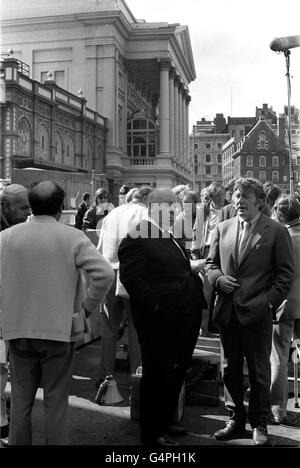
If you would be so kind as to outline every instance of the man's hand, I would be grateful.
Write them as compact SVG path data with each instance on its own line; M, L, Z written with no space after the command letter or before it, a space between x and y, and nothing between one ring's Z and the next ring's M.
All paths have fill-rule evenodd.
M236 289L240 286L236 279L233 277L229 275L222 275L224 276L219 276L217 280L217 287L227 294L229 294L233 293L235 289Z
M92 312L88 310L83 306L82 306L85 313L86 318L89 318L92 313Z
M192 260L191 258L190 262L191 268L194 272L198 273L200 272L204 273L204 268L206 260L207 259L202 259Z

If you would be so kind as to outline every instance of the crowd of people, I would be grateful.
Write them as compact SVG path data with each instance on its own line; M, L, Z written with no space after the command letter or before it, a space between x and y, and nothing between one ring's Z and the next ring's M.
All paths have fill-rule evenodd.
M140 434L142 443L147 445L174 446L178 443L170 437L187 433L187 429L174 421L175 411L199 334L219 333L221 348L221 364L225 403L229 418L225 427L214 434L216 440L227 440L243 433L247 419L253 428L253 445L268 445L267 424L290 423L287 412L288 390L288 363L292 339L300 339L300 300L298 292L300 285L300 203L298 197L282 193L274 184L262 184L254 178L233 179L226 187L215 181L198 194L187 184L172 188L124 187L123 203L116 208L107 189L97 189L93 201L90 193L84 192L76 215L75 228L59 223L66 193L56 182L45 181L34 184L28 189L15 183L0 189L1 222L0 245L1 267L0 275L1 295L0 369L1 373L1 441L7 445L32 445L31 414L38 386L44 388L45 443L49 445L68 445L67 406L74 363L76 340L80 337L89 315L101 312L101 338L97 387L115 372L116 348L121 328L128 324L128 342L130 373L142 366L140 389ZM249 407L244 406L245 368L249 379ZM5 391L9 368L11 385L11 403ZM89 231L98 232L92 243L89 237ZM10 421L7 411L10 403Z

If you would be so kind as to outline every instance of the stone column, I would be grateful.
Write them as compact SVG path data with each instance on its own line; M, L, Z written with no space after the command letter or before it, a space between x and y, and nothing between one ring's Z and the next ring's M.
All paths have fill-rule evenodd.
M182 137L183 143L183 151L182 160L184 163L185 164L187 160L186 151L187 153L187 141L186 118L186 94L187 94L185 89L183 90L182 99L182 131L183 139Z
M183 120L182 109L182 90L183 92L182 84L180 84L178 90L178 139L178 157L179 161L183 161L183 143L182 138L183 140L182 124Z
M189 104L191 100L191 98L189 94L187 92L185 101L186 117L186 156L186 161L188 161L189 157L189 141L190 143L189 136Z
M175 73L173 69L171 69L169 75L169 106L170 126L169 133L170 145L169 147L171 156L174 157L175 153L175 114L174 83Z
M169 139L169 128L170 124L169 105L169 73L170 63L167 61L162 61L160 64L160 132L159 149L159 153L165 155L169 155L170 150Z
M174 154L176 159L179 153L178 147L178 143L179 139L178 140L179 126L179 120L178 101L179 93L178 89L179 83L178 77L176 77L174 81Z

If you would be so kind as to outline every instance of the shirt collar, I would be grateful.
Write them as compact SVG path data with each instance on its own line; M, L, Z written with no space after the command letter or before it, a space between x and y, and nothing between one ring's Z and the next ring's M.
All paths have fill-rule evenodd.
M249 220L247 220L248 224L249 222L252 230L255 226L261 214L261 211L259 211L254 217ZM245 220L244 220L239 216L238 215L239 222L242 227L243 225L243 224Z
M34 215L30 220L30 222L48 223L54 223L58 221L52 216L46 215L45 215Z
M295 219L286 224L286 226L287 228L300 224L300 219L298 218Z

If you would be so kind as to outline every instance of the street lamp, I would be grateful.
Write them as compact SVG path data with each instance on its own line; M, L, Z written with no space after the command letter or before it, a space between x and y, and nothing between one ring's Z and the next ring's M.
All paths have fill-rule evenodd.
M106 174L104 173L96 173L95 170L92 170L91 178L91 182L90 182L92 186L92 199L94 199L95 194L96 176L105 177L106 177Z

